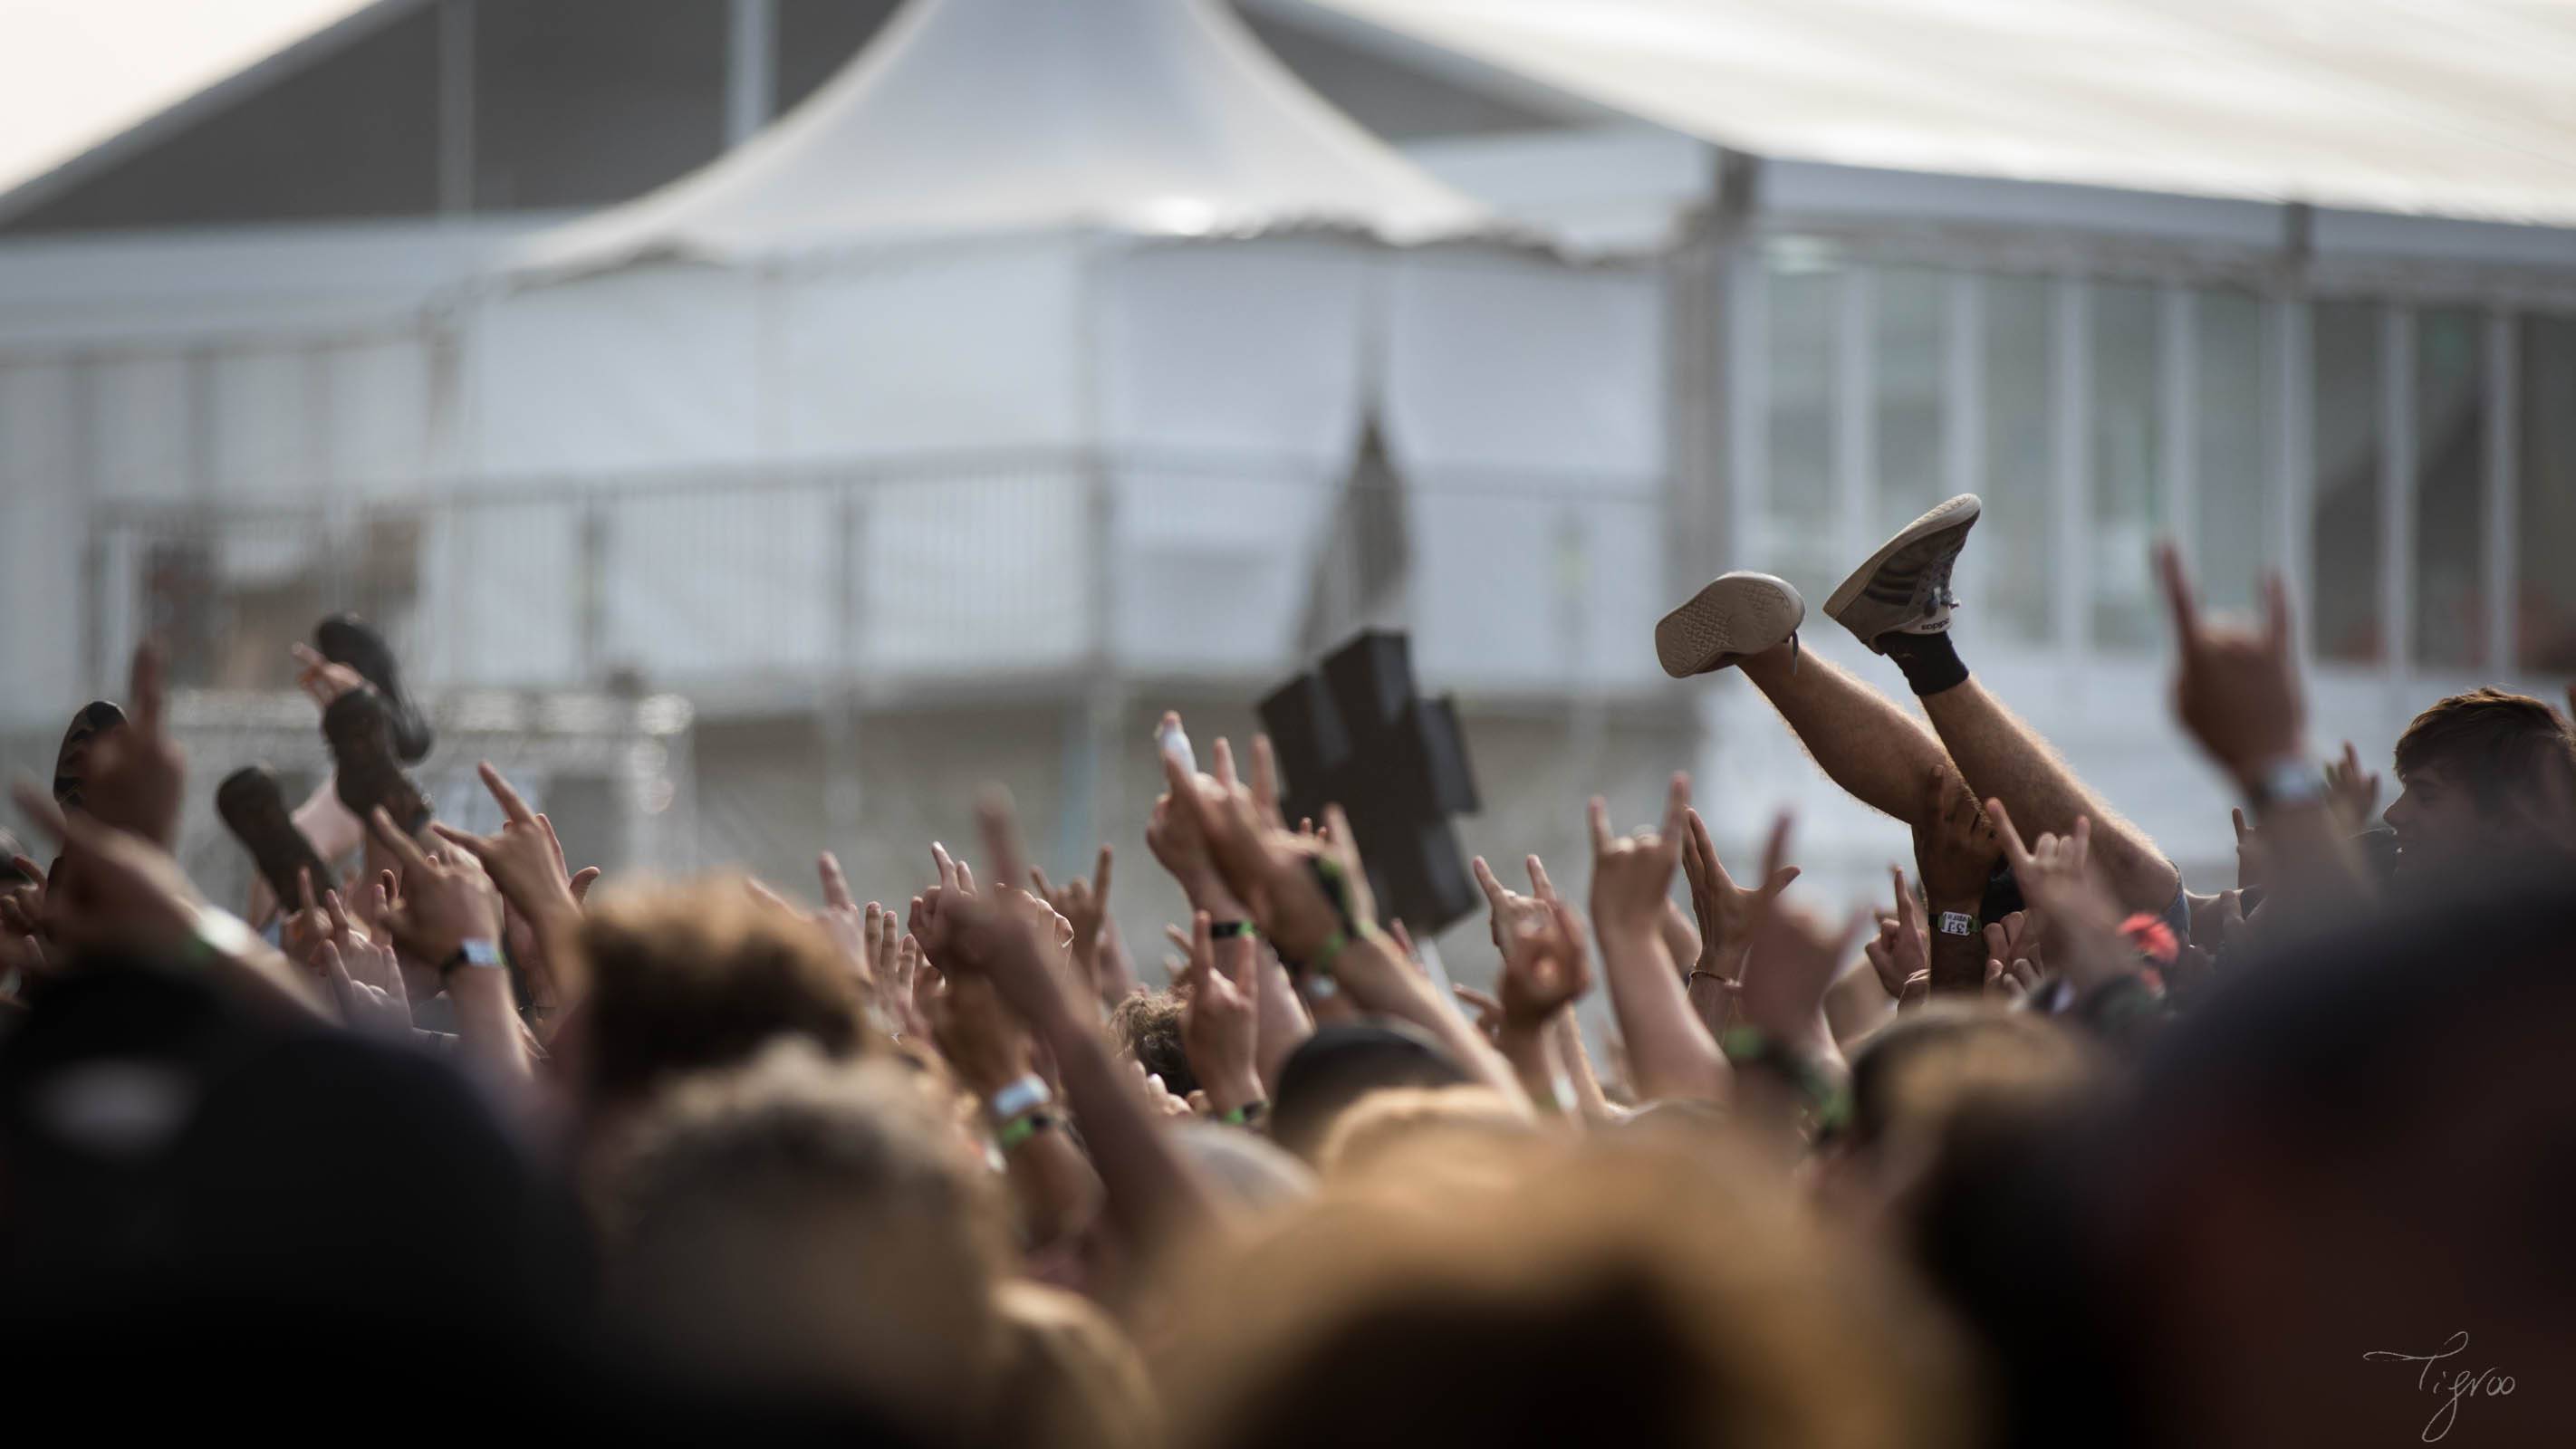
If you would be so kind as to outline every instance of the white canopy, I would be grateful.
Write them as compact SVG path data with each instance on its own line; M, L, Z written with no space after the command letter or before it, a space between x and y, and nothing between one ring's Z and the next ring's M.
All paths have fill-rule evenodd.
M1594 102L1762 156L1886 169L1999 177L2513 222L2576 225L2576 6L2517 0L1672 0L1296 0L1299 4L1417 39Z
M1399 243L1493 228L1483 208L1423 173L1306 89L1214 0L914 0L859 59L796 110L732 154L637 201L570 225L533 243L525 265L541 271L590 271L657 256L734 262L812 254L860 241L1085 227L1152 235L1229 235L1303 226L1348 227Z

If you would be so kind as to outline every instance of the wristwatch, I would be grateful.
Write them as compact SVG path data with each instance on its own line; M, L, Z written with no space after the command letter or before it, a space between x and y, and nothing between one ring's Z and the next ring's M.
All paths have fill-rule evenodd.
M456 951L439 966L439 975L443 981L456 969L463 966L502 968L505 962L498 942L490 939L470 938L460 942Z
M2313 805L2325 801L2328 791L2323 772L2297 755L2280 757L2252 771L2245 783L2248 801L2257 812L2274 808Z

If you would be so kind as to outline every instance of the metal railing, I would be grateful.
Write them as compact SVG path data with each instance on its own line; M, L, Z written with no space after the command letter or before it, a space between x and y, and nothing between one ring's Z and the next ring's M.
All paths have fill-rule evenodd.
M1555 693L1623 688L1651 676L1650 624L1666 601L1661 480L1502 470L1399 479L1293 460L1062 451L818 469L773 469L466 485L407 497L103 503L94 508L85 558L83 639L94 680L118 680L130 641L148 633L166 642L178 683L205 688L277 688L292 678L285 647L324 613L352 609L378 622L426 688L673 688L689 692L801 693L829 681L887 690L1135 674L1277 675L1359 620L1410 626L1429 670L1490 688Z

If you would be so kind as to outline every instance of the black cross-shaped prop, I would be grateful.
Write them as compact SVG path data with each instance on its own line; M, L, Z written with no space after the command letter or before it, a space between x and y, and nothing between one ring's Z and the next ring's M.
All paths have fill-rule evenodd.
M1482 907L1482 901L1463 860L1449 816L1479 809L1475 785L1452 698L1424 699L1416 694L1405 634L1365 629L1325 659L1318 671L1298 675L1263 699L1258 708L1281 763L1286 817L1322 819L1326 803L1339 804L1350 821L1380 913L1427 937Z

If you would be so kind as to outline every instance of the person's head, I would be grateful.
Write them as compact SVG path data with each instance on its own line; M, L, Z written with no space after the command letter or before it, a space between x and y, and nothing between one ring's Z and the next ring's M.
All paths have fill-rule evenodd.
M595 1185L610 1309L653 1359L723 1387L864 1403L926 1432L957 1433L982 1409L1001 1346L992 1296L1007 1252L1002 1208L951 1111L915 1073L886 1060L831 1062L803 1044L780 1044L745 1069L684 1080L643 1110Z
M2383 815L2397 835L2401 870L2442 869L2556 849L2573 823L2558 817L2576 800L2576 738L2556 711L2538 699L2489 687L2438 701L2415 718L2396 743L2394 764L2400 793Z
M1341 1184L1366 1183L1405 1192L1459 1188L1506 1175L1524 1160L1540 1129L1526 1113L1515 1111L1492 1089L1481 1084L1423 1088L1384 1088L1363 1095L1338 1117L1316 1153L1317 1170L1328 1180Z
M2092 1042L2050 1018L1983 1005L1934 1002L1901 1017L1871 1036L1851 1059L1849 1117L1819 1162L1819 1196L1834 1206L1869 1213L1895 1206L1932 1169L1960 1127L1981 1127L1999 1118L2051 1113L2079 1106L2104 1081L2106 1064Z
M1636 1138L1530 1147L1517 1174L1437 1200L1330 1192L1310 1209L1229 1250L1221 1272L1177 1264L1181 1316L1161 1348L1179 1441L1219 1449L1440 1449L1602 1444L1638 1449L1715 1445L1925 1445L1969 1443L1976 1429L1966 1357L1943 1319L1912 1294L1865 1240L1843 1241L1806 1213L1757 1153L1730 1139L1678 1147Z
M566 1032L571 1079L586 1108L595 1116L639 1103L667 1082L687 1073L738 1066L782 1038L800 1038L828 1057L850 1056L864 1050L871 1037L856 983L828 938L816 927L754 899L737 879L712 878L680 885L643 884L593 897L575 940L576 967L590 976L589 996Z
M1471 1081L1469 1074L1419 1031L1383 1021L1322 1026L1290 1052L1281 1065L1269 1114L1271 1135L1280 1145L1312 1163L1337 1118L1367 1093L1384 1088L1453 1086Z
M1163 990L1131 993L1110 1011L1110 1036L1119 1048L1142 1064L1148 1073L1160 1076L1166 1091L1182 1098L1199 1088L1181 1038L1181 1002L1173 992Z
M1140 1356L1116 1324L1086 1298L1024 1280L1012 1280L998 1289L997 1300L1004 1338L1002 1377L991 1400L996 1420L984 1427L984 1442L1037 1449L1120 1449L1159 1442L1158 1402Z
M2576 894L2566 881L2505 870L2387 914L2347 912L2313 932L2273 936L2205 1005L2157 1037L2133 1080L2088 1112L1986 1159L1927 1242L1927 1268L1993 1341L2019 1418L2015 1442L2215 1446L2362 1442L2431 1428L2456 1373L2522 1375L2576 1355L2576 1252L2564 1225L2576 1154L2576 1099L2559 1086L2568 1024L2576 1016ZM2563 1443L2568 1409L2525 1393L2480 1394L2458 1404L2456 1442ZM2371 1361L2370 1353L2433 1354L2462 1333L2461 1351L2442 1363Z
M1205 1120L1194 1119L1178 1122L1167 1130L1175 1146L1207 1182L1240 1216L1254 1217L1303 1202L1316 1192L1316 1177L1306 1163L1254 1132Z

